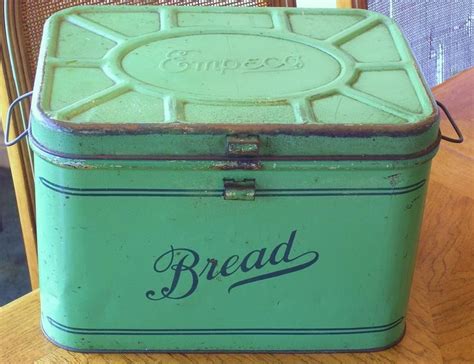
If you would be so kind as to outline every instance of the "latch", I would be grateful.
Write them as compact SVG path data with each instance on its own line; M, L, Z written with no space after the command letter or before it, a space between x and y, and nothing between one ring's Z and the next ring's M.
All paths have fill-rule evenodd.
M255 189L256 191L255 183L255 179L245 179L241 180L229 179L224 179L224 200L244 200L248 201L255 200Z
M251 157L258 156L259 152L259 140L258 136L227 136L226 154L231 157Z

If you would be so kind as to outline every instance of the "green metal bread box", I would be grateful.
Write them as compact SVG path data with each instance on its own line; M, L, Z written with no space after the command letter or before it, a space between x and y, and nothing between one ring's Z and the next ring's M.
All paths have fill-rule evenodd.
M87 6L70 8L52 16L45 25L33 98L30 143L34 151L42 328L49 339L62 347L83 351L350 351L378 350L398 343L403 334L431 161L439 145L439 118L437 108L399 29L390 19L368 11L323 9Z

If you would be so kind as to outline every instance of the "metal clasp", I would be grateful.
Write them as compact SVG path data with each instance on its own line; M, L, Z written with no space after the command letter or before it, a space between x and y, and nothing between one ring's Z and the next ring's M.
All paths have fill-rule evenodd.
M226 145L226 154L231 157L251 157L258 156L259 152L259 144L260 144L258 136L227 136Z
M255 200L255 193L256 189L255 184L255 179L245 179L241 180L229 179L224 179L224 200L241 200L250 201Z

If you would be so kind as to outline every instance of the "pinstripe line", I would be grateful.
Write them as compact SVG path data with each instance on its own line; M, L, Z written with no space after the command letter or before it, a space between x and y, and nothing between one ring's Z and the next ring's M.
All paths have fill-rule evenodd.
M177 197L223 197L224 189L161 189L113 188L78 188L59 185L48 180L43 177L39 177L40 182L49 189L62 194L72 196L107 197ZM425 185L426 180L422 180L417 183L402 187L380 188L328 188L306 189L294 188L296 189L256 189L255 196L260 197L288 197L333 196L370 196L397 195L409 193L419 189Z

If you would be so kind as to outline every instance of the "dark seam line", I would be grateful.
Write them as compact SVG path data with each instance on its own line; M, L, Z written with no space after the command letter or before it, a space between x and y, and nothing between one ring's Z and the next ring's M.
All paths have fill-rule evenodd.
M138 192L142 191L173 192L188 192L186 191L193 192L223 192L223 189L143 189L129 188L131 189L125 188L79 188L67 187L56 184L48 180L43 177L39 177L40 181L44 184L46 184L63 189L71 190L76 191L111 191L115 192L130 191L134 191Z
M67 195L76 196L117 197L121 196L138 197L222 197L225 190L196 190L192 189L188 190L152 189L99 189L73 188L61 186L50 182L41 176L39 179L44 186L56 192ZM377 188L329 189L272 189L256 190L255 196L262 197L317 196L359 196L382 195L398 195L408 193L423 187L426 181L423 180L415 184L409 186L390 189L391 188ZM132 193L136 191L140 191L144 193ZM111 193L108 191L115 192L123 192L121 193ZM86 193L90 191L95 193ZM199 191L203 193L194 193ZM167 192L168 190L175 193Z
M391 161L417 159L429 154L438 148L441 138L439 134L437 140L426 148L420 151L407 154L389 154L371 155L367 154L353 155L315 155L311 156L303 155L260 156L255 159L244 160L248 163L254 163L262 161L380 161L389 160ZM31 135L29 140L40 150L49 155L65 159L80 160L111 160L134 161L222 161L233 162L238 161L242 162L242 159L232 158L225 156L210 156L204 155L200 156L192 155L170 155L166 156L132 155L84 155L63 153L54 151L47 148L41 144Z
M397 324L401 322L404 318L403 316L392 322L384 325L367 326L351 328L348 327L344 328L297 328L299 329L291 328L221 328L199 329L86 329L82 328L72 327L62 324L48 316L47 319L51 324L65 328L73 330L101 331L235 331L242 330L246 331L265 330L296 330L300 331L309 330L329 330L333 331L340 330L355 330L374 329L383 328Z
M220 194L211 193L207 194L185 193L144 193L140 194L136 193L96 193L74 192L69 192L68 189L63 188L59 188L53 187L47 184L43 183L43 185L51 190L65 195L72 196L83 196L94 197L92 196L101 197L223 197L223 190Z
M61 324L47 316L47 318L51 325L62 331L74 334L95 335L289 335L342 335L370 333L387 331L397 326L403 321L404 316L395 321L389 324L371 327L349 328L336 328L306 329L88 329L69 327Z
M402 190L417 186L425 183L425 180L422 180L414 184L402 187L396 187L366 188L330 188L302 189L297 188L293 189L257 189L257 191L263 192L267 192L267 191L271 192L275 191L282 192L286 192L299 191L304 192L309 191L307 192L314 191L325 191L329 190L334 191L351 191L355 190L360 191L373 191L371 190L383 191Z
M224 189L157 189L115 188L81 188L67 187L59 185L47 180L43 177L38 177L43 184L47 184L64 190L77 191L91 191L104 192L108 191L115 192L126 192L130 191L135 192L198 192L208 193L217 192L222 193ZM257 189L258 192L294 192L329 191L373 191L375 190L380 191L405 190L420 184L424 184L426 180L422 180L414 184L402 187L367 188L323 188L307 189L303 188L287 189Z
M369 193L371 192L359 193L356 192L352 193L349 192L345 193L306 193L284 194L271 194L267 193L262 195L258 193L255 194L256 197L295 197L302 196L300 197L321 196L325 197L328 196L376 196L395 195L399 195L409 193L414 191L420 188L421 186L408 190L390 193L388 192L379 192Z

